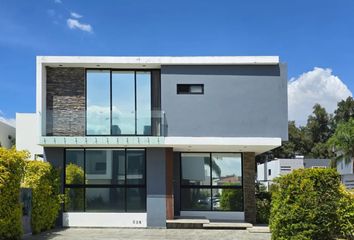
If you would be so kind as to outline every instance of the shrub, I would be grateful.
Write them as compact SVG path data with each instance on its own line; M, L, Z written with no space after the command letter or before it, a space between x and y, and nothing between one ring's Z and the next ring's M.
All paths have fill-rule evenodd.
M354 238L354 193L348 191L347 192L343 185L340 190L341 190L342 197L339 203L338 215L339 219L339 227L341 236L347 239L349 239L353 240Z
M340 184L338 173L333 169L298 169L289 174L279 177L276 181L276 186L272 194L272 204L270 220L270 227L272 231L272 240L287 239L320 240L332 239L337 236L339 232L337 212L341 195L339 188Z
M35 234L45 230L47 230L55 226L55 222L59 212L61 200L60 189L60 183L59 172L47 162L31 161L27 161L25 167L25 171L24 186L27 187L32 188L32 210L31 221L32 233Z
M256 219L257 223L268 224L269 222L270 213L271 205L271 192L267 191L265 186L261 184L257 184L256 187Z
M0 239L20 239L22 235L22 210L21 205L19 200L20 188L21 181L23 176L24 160L28 157L28 153L23 151L16 151L14 148L10 149L0 148Z

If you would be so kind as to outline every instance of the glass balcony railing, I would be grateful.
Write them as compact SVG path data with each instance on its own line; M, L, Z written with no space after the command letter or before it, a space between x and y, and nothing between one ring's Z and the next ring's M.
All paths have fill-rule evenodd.
M88 111L76 110L47 110L45 116L41 116L42 121L45 121L45 128L43 136L166 136L167 132L167 123L165 113L159 110L157 111L123 113L116 111L92 109Z

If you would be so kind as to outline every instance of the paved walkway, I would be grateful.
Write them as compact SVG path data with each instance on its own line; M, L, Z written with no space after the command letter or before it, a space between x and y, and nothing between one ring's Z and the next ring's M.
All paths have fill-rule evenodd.
M33 236L25 237L26 240L47 240L51 239L56 240L106 240L120 239L141 240L163 240L167 239L176 240L186 240L184 239L193 240L270 240L272 236L268 233L251 233L246 230L216 230L194 229L134 229L88 228L71 228L67 229L59 229Z

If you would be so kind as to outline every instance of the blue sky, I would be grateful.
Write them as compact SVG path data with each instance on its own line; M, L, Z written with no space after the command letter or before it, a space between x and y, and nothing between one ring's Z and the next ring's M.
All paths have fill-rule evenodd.
M274 0L249 0L245 1L227 0L216 1L200 0L180 0L176 1L164 0L124 0L86 1L60 0L0 0L0 114L7 118L14 118L16 112L35 112L35 55L279 55L282 62L288 63L288 77L297 80L301 74L313 71L315 67L321 68L320 77L316 76L319 81L336 78L348 87L350 92L354 92L354 0L331 1L325 0L298 0L294 1ZM327 76L323 75L326 68L332 69ZM327 88L332 89L327 83ZM324 93L324 97L330 94Z

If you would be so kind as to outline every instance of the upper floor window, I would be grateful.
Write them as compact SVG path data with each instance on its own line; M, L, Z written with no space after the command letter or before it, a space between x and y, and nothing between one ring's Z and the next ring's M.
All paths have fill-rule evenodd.
M204 85L202 84L177 84L177 94L204 94Z
M91 70L87 70L86 77L86 131L86 135L151 135L151 71L145 71Z
M108 135L111 133L110 108L110 70L88 70L86 78L86 105L87 109L86 112L86 135Z

